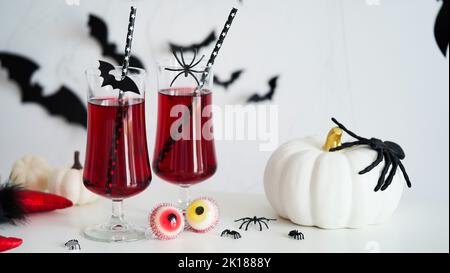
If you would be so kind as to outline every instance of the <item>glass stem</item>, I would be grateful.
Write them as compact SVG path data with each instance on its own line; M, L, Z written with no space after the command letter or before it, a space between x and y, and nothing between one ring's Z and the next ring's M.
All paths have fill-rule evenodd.
M183 211L185 211L190 203L191 199L190 196L189 185L185 186L181 186L179 192L177 203L178 203L178 207Z
M112 215L111 217L112 229L119 229L123 228L124 217L123 212L123 201L121 200L113 200L112 203Z

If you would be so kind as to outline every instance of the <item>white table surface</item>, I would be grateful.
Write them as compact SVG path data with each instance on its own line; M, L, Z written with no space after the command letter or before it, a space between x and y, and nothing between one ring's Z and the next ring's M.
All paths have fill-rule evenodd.
M220 237L220 232L225 228L237 230L238 224L232 220L247 216L255 216L277 217L263 194L225 193L212 192L205 194L216 199L221 206L221 222L215 229L205 234L198 234L184 231L176 240L162 241L151 239L126 243L104 243L91 241L83 237L81 231L88 224L104 222L110 212L110 200L103 199L93 204L46 213L32 215L27 224L18 226L6 225L0 226L0 235L18 237L24 240L21 246L8 252L67 252L63 244L70 239L78 239L83 253L88 252L449 252L449 211L448 203L441 204L431 201L425 204L401 202L396 212L388 222L382 225L356 229L325 230L313 227L301 227L282 219L270 223L270 230L259 231L252 228L247 231L240 231L242 238L237 240ZM124 201L127 220L136 224L145 225L148 213L157 202L173 200L177 193L175 187L155 179L151 186L144 193ZM298 229L305 234L305 240L299 241L288 238L287 233L293 229ZM193 196L204 194L194 187L192 191Z

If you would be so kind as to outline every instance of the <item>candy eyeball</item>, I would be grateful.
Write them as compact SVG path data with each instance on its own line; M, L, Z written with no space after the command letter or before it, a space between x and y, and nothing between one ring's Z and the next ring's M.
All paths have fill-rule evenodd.
M216 226L219 220L219 210L217 204L213 199L203 197L194 200L190 203L186 210L186 221L191 229L196 232L201 233L207 232Z
M150 227L153 235L157 238L162 240L166 240L175 239L180 233L184 228L184 218L182 212L174 206L170 204L160 204L154 208L149 217Z

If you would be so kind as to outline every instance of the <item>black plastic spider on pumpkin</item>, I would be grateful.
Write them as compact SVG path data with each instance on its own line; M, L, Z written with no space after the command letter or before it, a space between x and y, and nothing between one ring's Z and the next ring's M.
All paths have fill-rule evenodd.
M408 187L411 187L411 182L404 166L401 161L405 158L405 154L401 146L396 143L389 141L385 141L375 138L368 139L357 135L349 130L334 118L331 119L340 128L351 136L357 139L357 141L342 143L343 145L330 149L330 152L337 151L357 145L367 145L378 153L376 160L364 169L359 172L360 175L367 173L380 164L384 157L385 165L381 173L377 184L374 190L375 192L381 189L383 192L390 185L396 173L398 167L400 168L406 181ZM392 167L387 178L385 177L392 165Z
M276 219L271 219L263 217L259 217L253 216L255 217L246 217L239 219L238 219L233 222L243 221L239 228L240 229L242 228L244 224L246 224L245 229L246 232L248 230L248 226L252 223L257 224L259 224L259 231L262 231L262 224L264 224L268 230L269 228L269 227L267 223L270 221L276 221Z
M179 76L184 74L185 77L188 77L190 75L194 78L198 86L199 82L197 78L194 74L195 73L202 73L205 71L194 70L193 68L199 64L203 59L204 55L198 60L196 61L197 54L197 50L194 50L194 55L190 63L186 64L184 57L183 50L180 50L180 58L177 56L176 51L172 51L173 54L176 60L181 67L179 68L165 68L165 70L179 72L173 79L170 85L171 87L175 81Z

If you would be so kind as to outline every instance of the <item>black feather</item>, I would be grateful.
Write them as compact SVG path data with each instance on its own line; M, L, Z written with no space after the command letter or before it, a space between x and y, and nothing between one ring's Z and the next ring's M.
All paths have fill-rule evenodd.
M26 216L25 211L20 202L17 193L23 189L19 186L8 183L3 183L5 184L0 184L0 224L5 223L16 224L26 221Z
M124 59L124 54L117 53L117 48L116 44L108 42L108 28L105 22L100 18L94 15L90 14L88 24L90 31L90 35L100 44L102 51L103 56L112 58L117 64L121 65ZM131 55L129 60L129 64L131 67L144 68L142 63L135 55Z
M169 43L170 51L173 52L183 51L184 52L193 52L196 50L200 51L199 50L203 47L205 47L217 40L216 35L214 29L204 40L198 43L192 43L194 44L184 46L175 44L173 43Z
M256 93L250 96L247 100L247 102L259 102L268 100L271 101L276 90L277 85L277 81L279 76L275 76L271 78L268 83L269 87L269 91L263 95L260 95Z
M76 96L74 92L64 86L61 87L51 95L47 96L43 96L43 88L39 84L31 82L32 76L39 68L37 64L28 58L10 53L0 51L0 62L3 67L7 69L10 78L18 84L21 95L21 101L24 103L36 103L41 106L52 115L65 118L68 122L81 125L86 128L87 124L87 114L86 109L82 101Z
M229 79L225 80L222 80L217 77L218 76L214 76L213 81L214 79L214 84L224 87L226 89L228 89L228 86L234 83L241 75L243 71L242 69L240 70L233 71Z

